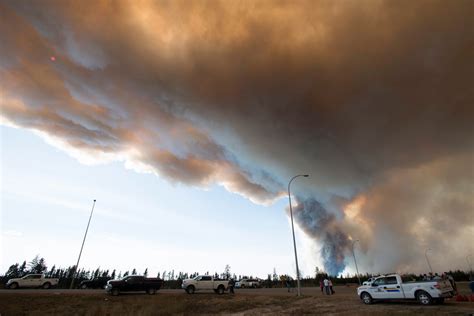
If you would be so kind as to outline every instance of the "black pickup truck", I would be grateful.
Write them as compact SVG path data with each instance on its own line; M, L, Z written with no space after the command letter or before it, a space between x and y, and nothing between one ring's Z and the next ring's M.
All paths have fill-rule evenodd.
M107 282L106 288L106 292L111 294L115 296L120 294L122 292L133 292L144 291L148 294L152 295L156 293L156 291L160 289L163 283L163 280L156 278L147 278L143 276L137 276L133 275L131 276L127 276L121 279L117 280L111 280Z

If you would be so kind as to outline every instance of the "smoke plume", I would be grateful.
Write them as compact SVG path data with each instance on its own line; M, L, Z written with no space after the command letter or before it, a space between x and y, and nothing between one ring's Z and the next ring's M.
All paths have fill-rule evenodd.
M257 203L270 204L283 195L288 179L300 172L310 173L312 177L295 187L298 193L297 224L320 245L325 268L333 275L344 270L352 239L360 239L361 271L423 270L424 264L419 257L428 245L437 253L444 253L433 264L441 269L455 268L472 249L460 249L454 245L473 237L473 128L474 114L472 49L473 45L473 0L452 1L257 1L7 1L0 1L0 102L2 123L36 131L50 142L85 163L102 163L118 160L140 172L152 172L171 181L202 187L216 183Z

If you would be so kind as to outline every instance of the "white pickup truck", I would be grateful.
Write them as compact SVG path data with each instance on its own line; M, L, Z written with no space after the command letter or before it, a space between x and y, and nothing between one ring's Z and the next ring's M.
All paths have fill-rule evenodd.
M181 288L182 287L188 294L192 294L196 291L207 290L214 290L215 293L219 294L223 294L228 288L229 281L215 278L212 276L208 276L204 275L202 276L198 276L191 279L187 279L183 280Z
M376 300L418 300L421 304L426 305L433 303L443 303L445 298L453 296L453 289L448 280L439 280L412 282L403 282L401 276L397 274L391 274L377 277L369 284L361 286L357 288L357 294L365 304L370 304Z
M24 288L28 287L30 288L35 287L47 289L58 284L59 279L55 278L47 278L42 274L29 274L21 278L14 278L7 281L6 287L10 289Z
M255 279L243 279L237 282L236 281L235 287L238 288L256 288L261 287L261 283L259 280Z

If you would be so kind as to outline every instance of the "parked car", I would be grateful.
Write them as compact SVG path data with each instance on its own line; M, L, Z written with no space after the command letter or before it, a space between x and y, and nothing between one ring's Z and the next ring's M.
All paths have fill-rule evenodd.
M185 279L182 283L182 287L188 294L192 294L196 291L208 290L212 290L218 294L223 294L228 288L229 281L221 279L215 278L212 276L198 276L191 279Z
M82 280L78 287L81 289L95 289L102 288L102 290L106 286L108 281L112 279L109 277L101 277L90 280Z
M57 285L60 279L54 278L47 278L42 274L29 274L21 278L13 278L7 281L6 287L10 289L25 288L41 288L48 289L52 287Z
M148 294L152 295L156 293L156 291L160 289L163 283L163 280L156 278L147 278L143 276L131 275L118 280L108 280L106 287L106 292L111 294L115 296L120 294L122 292L135 292L144 291Z
M237 281L235 287L238 288L257 288L261 287L261 281L257 279L243 279L239 281Z
M365 304L370 304L374 301L379 300L418 300L421 304L426 305L433 303L443 303L445 298L453 296L453 289L449 281L444 280L420 281L404 282L399 274L390 274L392 275L379 276L368 285L363 285L357 288L357 294Z

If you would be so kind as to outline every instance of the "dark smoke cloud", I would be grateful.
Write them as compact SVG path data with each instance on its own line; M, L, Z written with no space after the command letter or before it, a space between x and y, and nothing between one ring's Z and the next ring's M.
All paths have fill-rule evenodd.
M217 183L258 203L270 203L282 195L288 178L301 171L312 174L305 185L296 185L300 202L308 208L299 211L297 224L320 244L325 267L330 272L340 272L347 263L349 237L360 239L362 268L368 270L423 270L419 255L427 245L441 253L450 253L436 263L442 269L451 267L473 249L459 249L451 246L473 234L473 130L474 112L472 47L473 49L473 1L245 1L4 1L0 3L0 101L2 122L38 131L82 161L123 160L130 167L191 185L204 186Z

